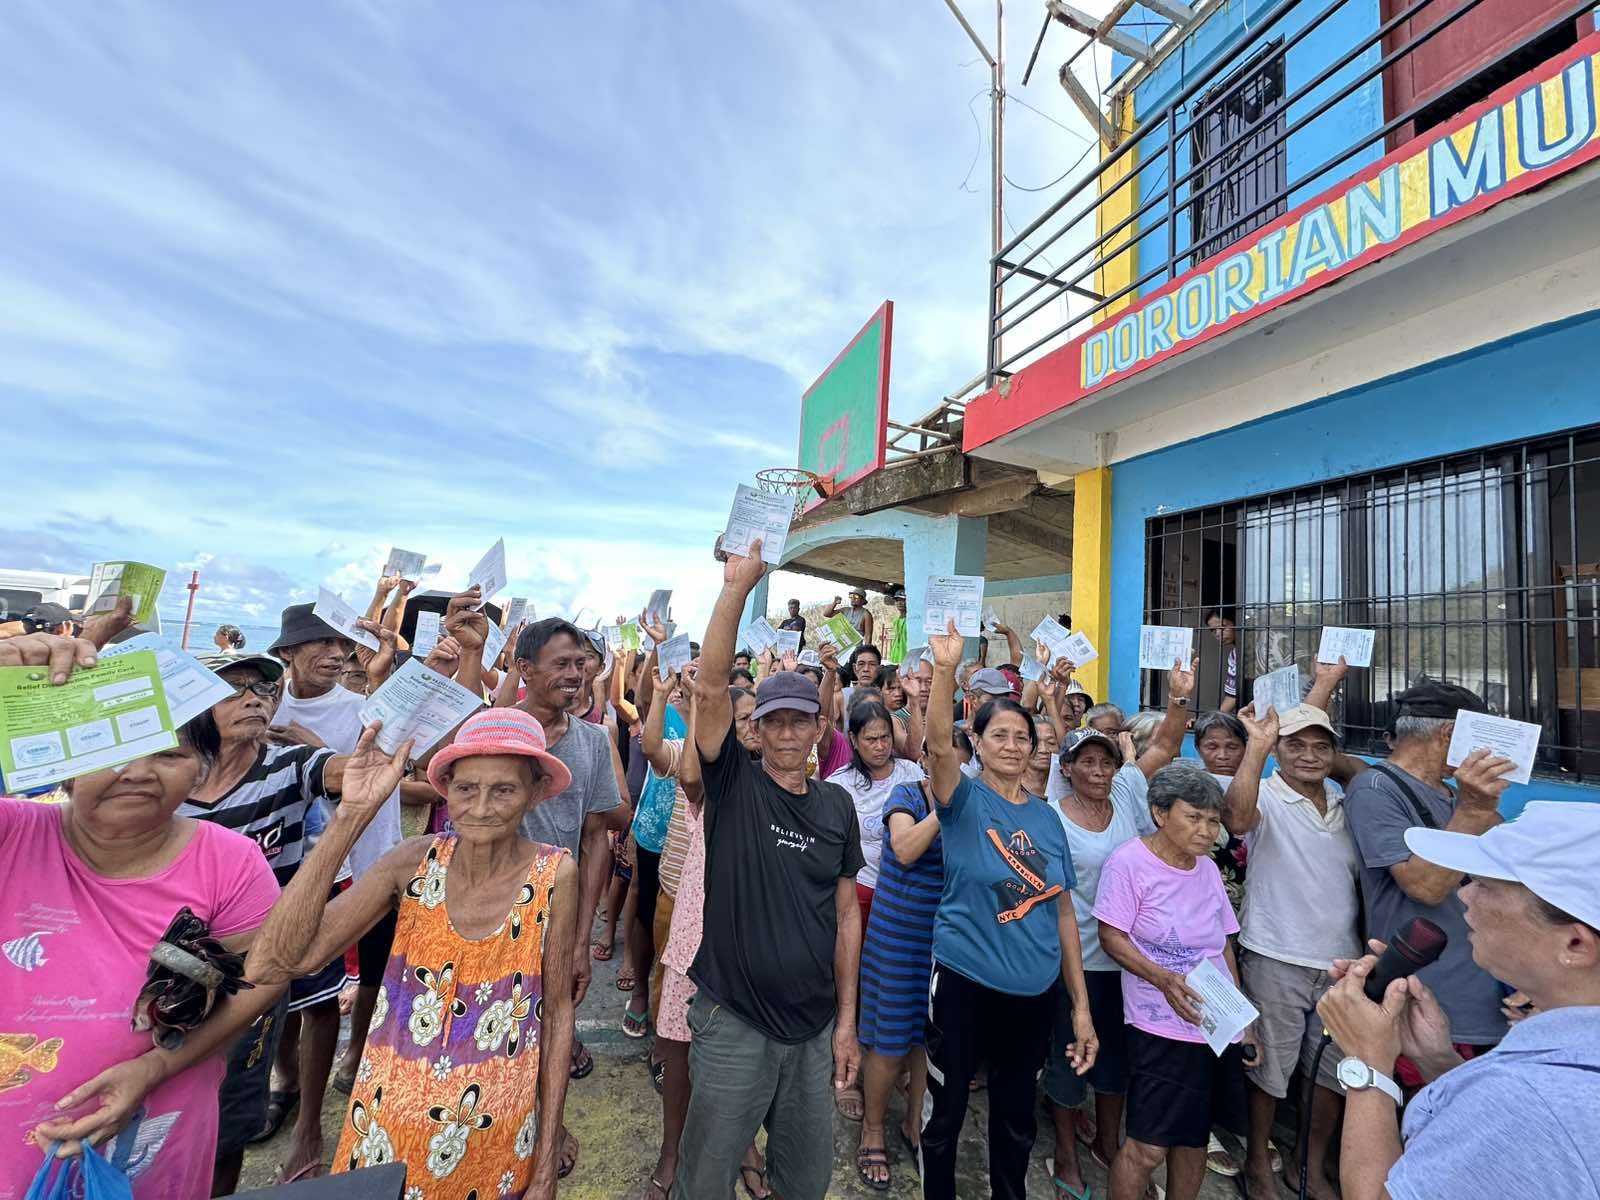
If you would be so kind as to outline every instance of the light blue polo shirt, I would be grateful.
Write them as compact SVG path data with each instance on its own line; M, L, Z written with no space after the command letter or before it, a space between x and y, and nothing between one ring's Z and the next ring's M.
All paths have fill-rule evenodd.
M1524 1197L1535 1200L1600 1200L1600 1006L1553 1009L1515 1024L1494 1050L1452 1069L1421 1091L1408 1107L1403 1122L1404 1152L1386 1180L1391 1200L1439 1200L1446 1197Z

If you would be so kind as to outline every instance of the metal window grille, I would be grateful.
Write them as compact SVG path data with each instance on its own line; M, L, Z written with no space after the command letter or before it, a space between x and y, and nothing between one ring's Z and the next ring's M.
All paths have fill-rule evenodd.
M1424 676L1460 684L1481 695L1493 712L1542 725L1538 773L1578 781L1600 781L1600 424L1553 437L1509 444L1160 517L1147 522L1145 623L1199 628L1199 708L1220 707L1233 674L1239 707L1249 702L1252 679L1295 662L1308 689L1324 625L1371 627L1377 634L1371 668L1351 670L1333 714L1352 752L1383 755L1394 696ZM1148 707L1163 703L1164 673L1144 671L1140 698ZM1213 612L1234 623L1231 648L1205 626Z
M1191 133L1193 162L1203 164L1190 209L1196 263L1208 258L1247 234L1266 225L1287 211L1287 158L1283 101L1285 86L1283 53L1276 43L1266 48L1233 78L1209 92L1197 105Z

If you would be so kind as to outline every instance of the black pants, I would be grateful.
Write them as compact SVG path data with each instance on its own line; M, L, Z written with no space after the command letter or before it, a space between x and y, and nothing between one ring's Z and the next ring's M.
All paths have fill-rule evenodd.
M924 1200L955 1200L957 1148L968 1105L970 1084L982 1063L988 1067L990 1188L993 1200L1026 1200L1026 1171L1036 1135L1036 1080L1049 1049L1053 1015L1053 997L1049 989L1037 996L1016 996L992 990L936 962L930 986L930 1010L926 1036L932 1115L922 1130L923 1192Z

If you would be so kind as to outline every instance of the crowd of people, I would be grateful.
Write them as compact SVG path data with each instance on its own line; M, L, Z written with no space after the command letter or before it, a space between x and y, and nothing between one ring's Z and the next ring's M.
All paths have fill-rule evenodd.
M1486 708L1474 692L1426 679L1394 697L1390 755L1376 763L1344 753L1330 709L1349 668L1319 664L1299 706L1258 712L1234 674L1218 711L1195 712L1195 662L1172 663L1162 711L1130 714L1083 689L1071 663L998 623L1006 661L978 662L954 626L915 637L901 592L876 630L862 590L833 605L863 639L843 658L790 604L776 627L801 633L798 652L743 646L747 600L765 572L757 547L722 559L722 587L686 666L663 662L668 614L644 612L639 652L560 617L521 624L486 661L493 614L475 588L451 598L423 665L480 698L482 706L424 754L361 719L368 699L409 657L406 580L381 580L354 644L302 603L284 610L279 637L258 653L230 626L200 659L232 692L179 728L176 747L69 779L56 794L0 799L0 1138L0 1200L23 1197L52 1157L98 1154L127 1177L138 1200L231 1194L246 1147L293 1123L279 1179L314 1177L331 1161L319 1122L329 1087L349 1096L331 1170L405 1162L409 1199L554 1195L583 1152L563 1118L568 1087L595 1069L574 1024L597 962L621 951L622 1033L648 1040L663 1133L643 1200L822 1199L835 1172L835 1118L860 1125L850 1168L866 1190L887 1191L908 1170L930 1200L951 1200L972 1095L985 1088L988 1195L1022 1199L1042 1106L1053 1118L1052 1193L1089 1200L1086 1158L1107 1171L1111 1200L1195 1199L1208 1171L1239 1177L1250 1195L1409 1200L1489 1192L1600 1200L1600 804L1536 802L1502 821L1510 762L1483 751L1446 765L1456 714ZM0 664L36 668L58 685L137 629L125 605L85 621L65 611L0 632ZM205 926L185 969L211 982L175 1038L129 1025L156 973L151 953L184 909ZM1446 935L1438 960L1368 995L1386 941L1419 916ZM1235 987L1256 1015L1219 1049L1204 973ZM351 1043L335 1063L343 1013Z

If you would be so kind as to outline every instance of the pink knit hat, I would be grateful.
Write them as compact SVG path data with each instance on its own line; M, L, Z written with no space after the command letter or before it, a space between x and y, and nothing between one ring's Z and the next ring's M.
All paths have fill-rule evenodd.
M510 707L498 707L481 711L468 718L461 726L453 742L435 755L428 768L428 781L442 797L447 792L443 774L454 762L467 757L489 755L513 755L536 759L550 782L545 794L547 800L567 789L573 780L570 771L561 760L547 750L545 734L540 722L525 711Z

